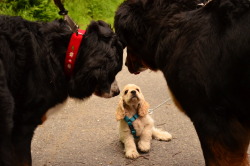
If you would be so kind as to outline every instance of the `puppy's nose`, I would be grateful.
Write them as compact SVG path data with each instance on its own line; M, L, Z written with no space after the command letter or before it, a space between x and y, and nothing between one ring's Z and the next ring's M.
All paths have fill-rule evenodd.
M131 94L135 95L137 93L135 92L137 91L133 90L132 89Z

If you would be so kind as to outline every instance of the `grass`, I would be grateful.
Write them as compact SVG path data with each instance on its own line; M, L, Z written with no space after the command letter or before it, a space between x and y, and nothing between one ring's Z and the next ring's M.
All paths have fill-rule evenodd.
M89 24L91 20L102 20L112 25L113 25L113 21L115 12L118 6L123 0L65 0L63 1L65 8L69 11L68 15L81 27L79 28L85 29L88 24ZM59 10L54 4L53 0L43 0L37 1L35 0L36 4L30 4L33 0L0 0L0 14L16 16L21 16L27 20L36 21L51 21L58 18L63 17L58 14Z
M73 0L73 3L65 1L65 8L69 11L69 15L81 28L85 28L90 22L92 20L102 20L112 25L115 12L118 6L122 1L123 0L90 0L92 1L86 0Z

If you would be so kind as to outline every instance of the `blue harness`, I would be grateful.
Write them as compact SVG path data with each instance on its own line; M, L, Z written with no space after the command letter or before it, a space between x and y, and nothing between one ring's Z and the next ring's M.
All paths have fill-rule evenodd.
M132 123L133 122L140 116L137 114L136 113L133 117L129 118L126 116L125 115L124 119L127 123L130 129L131 133L134 137L134 138L138 138L140 137L136 136L136 131L133 126Z

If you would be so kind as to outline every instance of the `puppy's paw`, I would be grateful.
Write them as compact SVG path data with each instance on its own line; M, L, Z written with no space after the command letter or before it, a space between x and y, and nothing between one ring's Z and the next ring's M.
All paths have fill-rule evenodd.
M138 148L143 152L148 152L150 149L150 142L143 141L139 141L138 144Z
M125 156L128 158L133 159L138 158L140 156L138 152L136 151L138 150L129 150L125 152Z
M157 140L166 141L170 141L172 139L172 135L169 133L165 131L162 131L161 133L157 135L158 136L154 138Z

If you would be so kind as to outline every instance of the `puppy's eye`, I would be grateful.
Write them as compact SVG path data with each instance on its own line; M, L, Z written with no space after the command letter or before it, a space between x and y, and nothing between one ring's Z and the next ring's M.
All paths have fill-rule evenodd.
M140 92L139 89L135 89L139 92Z
M124 92L125 96L128 92L128 90L127 90Z

